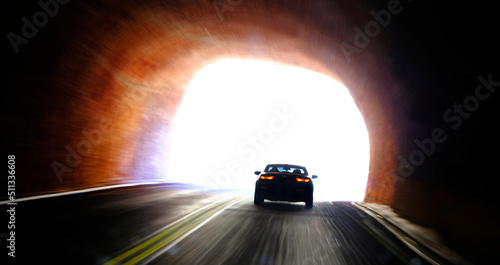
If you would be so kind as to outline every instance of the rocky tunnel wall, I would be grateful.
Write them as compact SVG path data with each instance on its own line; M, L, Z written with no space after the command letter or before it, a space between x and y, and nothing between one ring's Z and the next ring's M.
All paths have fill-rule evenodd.
M19 56L31 60L35 58L42 64L36 67L30 62L23 65L37 72L24 81L37 83L39 97L36 105L25 108L39 116L29 123L39 127L40 137L22 136L29 141L44 140L30 146L44 147L46 154L38 163L38 174L31 180L27 193L71 189L115 183L164 178L156 160L168 156L166 144L170 122L192 76L204 66L219 59L232 57L267 60L302 67L330 75L348 86L367 123L371 141L370 183L367 198L374 201L391 202L394 190L392 171L395 167L394 160L396 149L396 134L404 127L398 125L397 101L401 88L388 66L383 63L383 43L377 44L382 52L377 53L368 51L360 54L358 60L352 60L342 52L341 42L355 38L350 24L355 23L346 15L365 11L365 7L346 3L314 5L303 3L294 4L253 2L238 5L238 12L217 8L210 2L189 1L176 3L154 2L142 4L110 2L105 5L77 3L60 4L60 15L54 18L54 26L33 39L34 44L19 45ZM331 9L332 15L319 19L311 16L325 8ZM25 152L35 152L27 144ZM20 128L27 120L18 119ZM379 193L374 187L383 187ZM32 89L31 83L25 89Z
M370 166L365 201L391 205L404 216L443 231L450 240L463 237L477 242L485 238L491 238L476 220L464 220L447 227L450 218L459 219L462 210L473 211L491 227L495 227L491 214L468 195L460 194L468 184L461 180L450 188L443 184L449 180L444 169L431 159L409 176L409 168L401 165L401 157L407 159L415 148L414 139L433 138L432 130L443 123L439 121L442 109L435 107L430 120L419 114L429 109L420 93L432 93L427 89L420 90L434 75L416 78L426 67L420 53L405 54L408 48L397 47L397 26L388 25L409 8L406 2L392 1L372 3L345 1L149 1L54 1L43 4L28 3L13 7L8 38L8 108L6 112L14 141L7 142L8 150L15 153L18 161L18 196L25 196L107 185L164 179L168 150L168 139L171 122L191 77L204 66L221 58L232 57L267 60L302 67L332 76L347 86L365 120L370 139ZM445 90L436 94L444 109L468 93ZM492 70L484 65L485 71L471 74L482 75L487 79ZM442 141L447 150L454 150L452 146L456 141ZM453 151L437 151L442 156ZM422 125L424 118L431 125ZM493 108L490 100L486 108ZM494 138L491 130L487 137ZM474 80L469 87L480 81Z

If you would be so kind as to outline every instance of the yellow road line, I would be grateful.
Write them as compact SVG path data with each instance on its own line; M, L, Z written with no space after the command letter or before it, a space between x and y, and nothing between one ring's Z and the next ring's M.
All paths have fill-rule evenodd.
M188 236L203 226L225 210L225 209L229 208L235 204L240 202L246 199L245 197L240 197L240 199L236 200L234 200L229 204L226 205L219 210L213 214L212 214L207 218L203 219L203 221L188 231L178 237L174 239L165 246L165 247L151 255L145 259L140 262L146 264L149 262L153 260L167 251Z
M202 215L206 210L201 212L200 212L193 216L189 218L162 232L142 243L131 249L120 255L105 263L105 265L115 264L120 261L134 254L145 247L150 245L158 240L163 237L183 226L187 224L190 220L195 218L198 216Z
M237 197L230 200L227 200L209 205L209 207L204 207L198 211L181 219L182 221L173 226L164 228L167 229L116 257L103 264L108 265L120 264L138 252L138 255L125 263L126 264L135 264L172 242L192 228L195 227L207 219L224 209L228 206L242 200L242 197ZM142 250L146 250L141 253L139 253Z
M196 226L200 223L204 221L204 219L200 218L199 219L192 223L190 223L183 227L178 231L159 242L154 245L143 252L136 256L133 259L123 264L126 265L136 264L145 258L149 256L158 250L167 245L177 238L179 237L192 228Z

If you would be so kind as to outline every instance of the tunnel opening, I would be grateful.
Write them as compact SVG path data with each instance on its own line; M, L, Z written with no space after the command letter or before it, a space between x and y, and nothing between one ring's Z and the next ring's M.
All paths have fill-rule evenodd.
M172 120L193 75L203 67L222 58L249 58L259 60L268 60L306 69L334 77L347 87L364 119L370 140L369 171L364 201L392 204L396 187L396 173L399 136L405 133L400 104L404 98L399 81L384 60L386 44L381 37L379 44L374 43L360 54L353 55L356 60L346 61L341 48L343 42L353 38L355 32L339 30L350 29L354 21L341 10L358 15L358 9L366 11L363 6L338 5L334 6L309 5L306 1L297 6L284 1L278 5L259 2L240 9L241 15L228 14L224 23L210 9L178 3L175 10L146 5L138 9L136 4L117 3L110 9L102 9L91 4L80 4L73 6L78 15L65 18L75 31L65 31L67 39L59 44L67 50L54 45L41 61L51 61L56 53L58 57L57 71L39 71L39 76L32 83L42 80L45 103L36 105L37 116L44 124L41 137L44 141L33 140L21 150L30 153L34 146L45 146L47 158L32 161L33 166L26 168L26 175L38 176L24 182L26 188L19 192L24 195L63 191L126 183L139 183L165 179L171 150L165 147L172 132ZM334 15L326 17L311 17L302 10L311 10L311 14L328 10ZM190 10L190 17L178 10ZM92 149L82 149L86 142ZM50 33L56 37L59 31L55 30ZM65 130L54 129L62 124ZM335 25L331 29L321 25ZM29 54L32 45L23 54ZM88 69L83 75L81 69Z
M364 119L345 86L329 76L302 68L270 61L226 58L210 64L198 71L190 82L174 118L170 140L168 144L169 154L167 181L196 184L209 189L231 189L252 190L255 180L254 171L261 170L269 163L283 163L305 165L310 173L321 176L315 181L315 200L362 201L365 196L369 165L369 141Z

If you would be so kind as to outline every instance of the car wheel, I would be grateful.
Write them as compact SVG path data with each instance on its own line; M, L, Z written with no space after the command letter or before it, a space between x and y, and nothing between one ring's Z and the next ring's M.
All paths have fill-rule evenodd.
M305 207L309 209L313 207L313 200L312 196L306 200L305 203Z
M264 201L264 198L256 191L254 195L254 204L257 205L262 205Z

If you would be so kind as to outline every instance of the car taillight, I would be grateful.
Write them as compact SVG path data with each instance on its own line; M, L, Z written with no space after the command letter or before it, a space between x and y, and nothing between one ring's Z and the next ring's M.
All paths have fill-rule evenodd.
M274 179L274 176L260 176L260 179L265 179L270 180Z
M296 181L301 182L310 182L310 179L305 178L307 179L297 178L296 177Z

